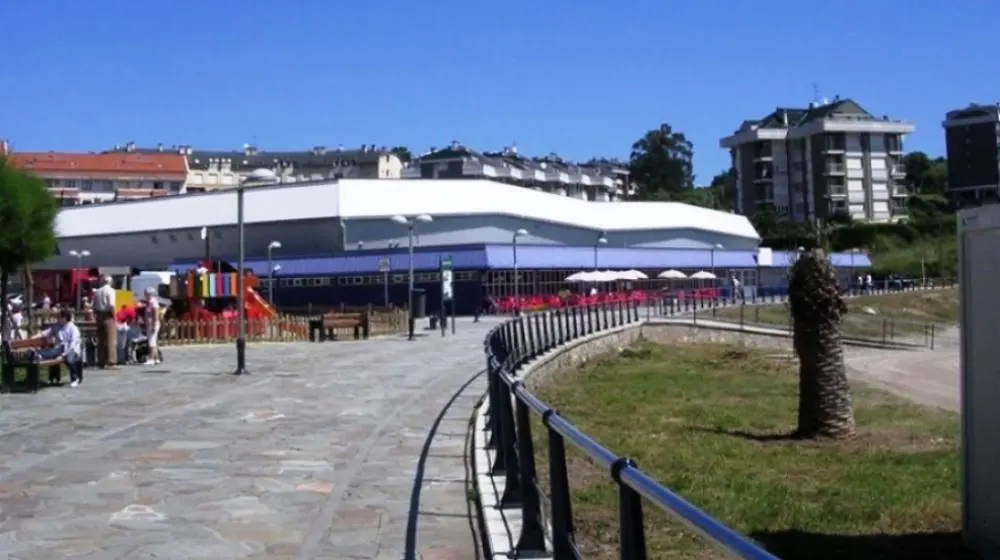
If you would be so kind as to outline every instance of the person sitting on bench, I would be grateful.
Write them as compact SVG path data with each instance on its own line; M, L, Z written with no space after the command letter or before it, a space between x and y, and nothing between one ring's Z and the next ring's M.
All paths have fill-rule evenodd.
M35 357L35 361L38 362L60 358L64 360L69 370L71 382L71 387L77 387L82 381L83 368L82 357L82 341L79 329L73 321L73 311L69 309L61 309L59 313L59 322L31 338L48 338L52 341L52 345L41 350Z

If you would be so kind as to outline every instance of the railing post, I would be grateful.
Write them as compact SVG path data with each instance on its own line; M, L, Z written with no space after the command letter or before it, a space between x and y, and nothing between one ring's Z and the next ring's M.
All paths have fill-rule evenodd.
M537 357L541 355L545 350L543 342L544 339L543 334L544 325L543 318L541 313L538 313L532 316L532 330L534 331L533 342L533 355Z
M625 324L625 320L626 302L622 301L619 301L617 306L618 314L618 326Z
M492 352L488 351L486 360L487 364L487 375L489 404L485 412L486 416L487 429L490 431L486 444L486 448L491 449L495 449L495 438L498 428L498 416L496 412L496 382L495 361Z
M504 459L505 489L500 501L500 508L506 508L521 504L522 498L522 491L520 477L519 457L517 456L516 441L517 436L512 401L513 392L510 387L503 387L501 391L501 405L499 410L501 418L501 444L504 448Z
M553 328L554 342L553 346L563 344L564 340L563 336L564 328L563 330L564 320L564 309L561 308L556 310L553 316Z
M624 483L621 479L621 472L626 468L635 468L635 463L630 459L622 457L612 463L611 474L618 486L619 494L619 522L620 556L621 560L646 560L646 549L643 514L641 496Z
M527 360L531 355L528 340L528 326L524 323L528 322L522 314L517 320L518 339L520 340L517 350L517 364L519 366Z
M614 303L605 303L601 305L600 314L598 317L598 330L604 330L610 328L613 324L613 312L609 318L609 307Z
M522 492L522 523L521 534L516 547L517 553L532 552L541 553L545 551L545 536L541 521L541 510L533 448L534 444L531 436L530 421L530 412L527 405L517 396L517 388L524 383L520 380L516 380L511 388L516 400L516 424L521 486Z
M542 420L547 430L551 503L551 518L553 549L553 557L557 559L573 558L575 545L571 498L566 461L565 443L563 437L551 427L550 423L553 415L557 414L554 409L548 409L542 415Z
M493 385L489 388L493 391L490 396L492 416L491 421L493 431L490 438L495 452L493 462L490 468L490 475L495 476L503 472L506 468L507 461L505 456L507 448L504 444L504 427L502 399L506 393L504 389L504 383L500 378L500 373L503 368L503 364L495 364L493 371Z
M587 305L587 328L586 333L587 335L591 334L595 331L594 318L595 310L593 305Z
M548 318L549 317L547 329L546 349L550 349L558 345L558 338L556 332L558 321L557 316L558 310L553 310L549 312Z

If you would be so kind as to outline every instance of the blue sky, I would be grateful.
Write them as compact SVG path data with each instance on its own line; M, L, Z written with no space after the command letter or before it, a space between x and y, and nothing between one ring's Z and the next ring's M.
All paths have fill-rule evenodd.
M203 0L137 1L133 0L10 0L0 5L5 55L0 71L0 134L18 150L98 150L131 140L143 145L189 144L201 148L236 148L250 141L265 149L307 148L316 145L403 144L417 152L455 140L480 149L496 149L514 142L525 153L584 159L597 155L627 157L631 143L645 131L666 121L694 141L697 182L706 183L729 163L717 140L735 129L743 119L762 116L780 105L805 105L812 99L814 82L822 95L851 97L873 113L911 120L918 126L907 147L939 154L944 150L940 123L946 111L969 103L1000 101L1000 75L995 56L995 23L1000 20L1000 2L857 0L670 1L662 0L433 1Z

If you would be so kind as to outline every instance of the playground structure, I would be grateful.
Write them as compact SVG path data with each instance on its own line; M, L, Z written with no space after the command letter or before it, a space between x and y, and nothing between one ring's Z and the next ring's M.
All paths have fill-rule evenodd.
M175 319L176 337L183 339L199 339L232 340L238 336L239 272L227 263L216 261L203 261L198 268L184 274L164 273L156 289L160 296L170 300L171 317ZM279 318L277 311L256 292L260 281L251 273L244 270L244 310L248 338L264 337L266 331L278 324L279 336L287 334L302 338L307 334L305 326L294 322L270 321ZM171 328L169 320L166 328Z

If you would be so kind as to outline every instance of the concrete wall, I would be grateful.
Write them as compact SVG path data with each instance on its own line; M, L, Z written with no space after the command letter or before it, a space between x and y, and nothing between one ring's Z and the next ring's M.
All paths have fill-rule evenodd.
M962 337L961 365L963 437L963 525L966 538L984 558L1000 558L1000 479L996 475L1000 465L1000 433L995 429L1000 420L996 404L1000 396L1000 378L997 374L998 349L995 332L1000 316L1000 293L996 291L994 267L1000 256L1000 206L990 205L961 212L959 223L961 231L960 242L961 329Z

